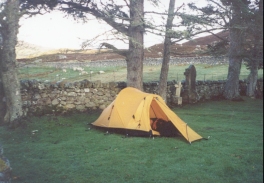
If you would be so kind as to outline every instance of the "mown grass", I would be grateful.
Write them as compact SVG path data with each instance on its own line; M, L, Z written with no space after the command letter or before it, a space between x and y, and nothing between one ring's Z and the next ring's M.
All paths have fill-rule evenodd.
M127 67L84 67L84 69L88 74L83 75L79 75L80 71L73 71L73 69L65 69L68 71L63 73L62 69L57 69L50 67L44 67L40 65L39 67L23 67L19 69L19 75L20 79L35 79L44 81L47 80L52 81L56 81L63 80L72 82L75 81L79 81L85 79L92 81L100 80L104 82L109 82L113 81L115 82L122 81L126 81L127 74ZM199 64L195 65L197 73L196 80L226 80L228 71L228 64L211 66L212 65ZM143 71L143 82L158 81L160 76L160 72L161 66L144 66ZM170 81L174 80L181 81L185 79L184 71L190 66L188 65L179 65L181 66L172 65L169 69L168 76L168 80ZM250 71L246 69L244 64L241 69L240 79L246 79ZM259 78L263 78L263 69L259 71ZM99 71L104 71L104 74L98 74ZM92 70L93 74L90 74Z
M94 129L90 124L100 116L99 112L75 114L64 116L53 116L31 117L28 122L16 129L9 129L4 126L0 126L0 141L4 147L4 155L10 160L13 171L13 183L44 183L48 182L61 183L124 183L162 183L166 182L189 183L231 183L252 182L259 183L263 182L263 100L254 100L247 97L244 102L218 101L213 101L183 106L173 109L191 128L204 137L210 136L209 140L202 140L194 142L190 145L186 140L180 137L169 138L161 137L150 138L146 137L132 137L124 138L124 134L105 134L105 130ZM35 134L31 133L34 130L38 130Z

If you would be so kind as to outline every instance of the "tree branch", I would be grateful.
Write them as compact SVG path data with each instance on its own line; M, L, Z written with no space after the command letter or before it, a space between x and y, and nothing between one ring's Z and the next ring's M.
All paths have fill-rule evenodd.
M118 49L114 46L111 44L104 42L103 44L102 42L99 48L99 52L102 48L103 47L104 47L112 50L113 52L125 57L127 57L128 53L128 50L124 49Z
M90 8L88 5L88 4L84 6L80 4L72 2L61 1L58 3L62 5L60 8L61 10L66 12L70 14L72 14L75 12L79 12L79 11L83 13L83 12L92 14L94 16L97 18L104 20L105 22L114 28L118 31L128 36L128 29L125 25L125 24L114 21L113 17L110 16L105 13L101 10L98 9L96 4L92 3L92 7ZM63 5L67 5L69 7L63 7Z

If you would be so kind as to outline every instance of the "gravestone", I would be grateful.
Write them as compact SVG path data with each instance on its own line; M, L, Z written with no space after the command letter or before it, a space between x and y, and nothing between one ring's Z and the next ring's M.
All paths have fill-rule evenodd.
M178 82L178 84L175 84L176 92L175 96L176 94L175 98L176 102L178 105L182 105L182 97L180 96L181 92L182 86L181 82Z
M185 77L185 88L183 88L187 91L185 92L186 98L188 103L194 103L198 101L199 97L196 90L196 69L194 65L190 65L187 69L186 68L184 73Z
M3 156L3 148L1 144L0 145L0 183L11 183L11 170L12 170L10 166L9 160Z

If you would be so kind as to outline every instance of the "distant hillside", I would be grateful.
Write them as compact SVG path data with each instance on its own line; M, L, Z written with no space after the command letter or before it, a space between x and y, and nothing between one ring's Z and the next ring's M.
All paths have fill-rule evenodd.
M175 44L171 46L171 56L178 57L193 57L198 55L199 54L201 56L206 56L201 52L206 49L207 49L207 45L220 40L222 40L217 37L228 39L228 32L224 31L226 32L220 32L215 35L210 35L194 39L190 41L186 42L182 44ZM162 42L161 44L157 44L146 49L145 54L146 57L161 57L160 54L163 53L163 48L164 46Z
M36 59L40 59L44 62L60 61L85 61L89 60L90 61L105 60L124 59L124 57L112 52L113 51L106 50L99 52L96 50L81 50L59 49L55 50L25 43L18 45L16 49L18 61L25 61L31 58ZM210 35L191 40L182 44L175 44L171 46L171 57L186 57L205 56L204 52L207 48L207 45L215 41L219 41L220 39L214 35ZM163 43L159 43L161 44L156 44L150 47L145 49L144 54L146 58L161 58L163 53L163 47L164 47ZM216 35L223 38L228 38L228 32L221 32ZM59 55L65 55L64 59L59 59Z
M25 42L19 42L17 46L16 45L16 49L17 59L24 58L31 58L36 57L51 51L54 50L54 49L43 47L35 45Z
M217 36L213 35L210 35L194 39L190 41L183 43L184 46L188 46L201 45L207 45L212 43L216 41L220 41L221 39L217 38L219 37L224 39L228 39L229 33L228 31L222 31L224 32L220 32L215 35Z

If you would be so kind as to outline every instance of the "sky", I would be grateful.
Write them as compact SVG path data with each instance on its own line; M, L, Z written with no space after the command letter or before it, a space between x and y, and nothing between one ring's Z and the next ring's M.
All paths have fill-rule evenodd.
M20 27L18 36L18 40L46 48L57 49L67 48L72 49L80 49L83 41L91 39L98 35L104 35L104 32L112 28L104 23L98 23L97 19L88 21L87 23L77 22L70 17L66 17L60 12L54 11L47 14L41 15L37 15L33 17L27 18L21 18L20 23ZM164 38L152 35L146 34L144 40L145 47L151 46L155 44L162 43ZM118 48L127 48L128 46L123 43L117 41L111 42ZM169 0L161 0L162 4L160 5L160 9L168 9ZM183 4L181 3L187 3L191 0L176 0L176 8ZM145 5L145 10L152 10L153 8L149 5ZM199 0L200 4L203 1Z
M25 19L23 18L20 22L20 27L18 36L18 40L23 41L40 46L50 48L67 48L78 49L83 41L87 39L90 39L94 37L98 34L102 33L107 30L108 26L100 24L95 20L89 22L84 24L79 22L74 21L72 18L68 17L68 18L63 14L59 12L53 12L48 14L42 15L37 15L37 16Z

